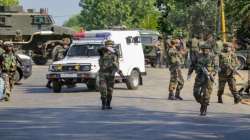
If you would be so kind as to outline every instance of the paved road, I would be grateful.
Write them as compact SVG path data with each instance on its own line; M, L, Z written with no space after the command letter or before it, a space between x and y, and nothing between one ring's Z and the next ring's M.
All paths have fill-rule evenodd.
M187 82L183 91L183 96L186 101L167 101L167 89L169 77L169 72L165 69L148 69L148 76L144 78L144 86L135 91L127 90L124 85L116 85L113 104L113 110L107 111L101 111L100 108L99 94L95 92L89 92L84 85L80 85L75 89L64 89L62 93L54 93L44 87L46 83L45 75L47 70L46 66L35 66L32 78L23 81L22 85L16 86L11 101L7 103L0 103L0 140L165 140L169 139L176 140L233 140L237 139L242 140L248 140L250 135L250 107L245 105L234 105L231 97L225 95L225 105L216 104L216 94L214 92L211 104L208 111L209 115L206 117L199 117L199 106L194 100L192 96L192 87L193 81Z

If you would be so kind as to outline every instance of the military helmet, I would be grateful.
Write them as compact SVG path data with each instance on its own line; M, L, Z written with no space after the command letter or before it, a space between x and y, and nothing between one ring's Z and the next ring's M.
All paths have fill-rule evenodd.
M5 41L3 44L4 47L8 47L11 46L12 48L13 44L11 41Z
M201 45L200 48L201 49L211 49L211 46L209 44L205 43Z
M232 47L232 43L228 42L224 42L226 43L223 43L223 47Z
M106 40L105 42L105 46L114 45L114 42L111 40Z

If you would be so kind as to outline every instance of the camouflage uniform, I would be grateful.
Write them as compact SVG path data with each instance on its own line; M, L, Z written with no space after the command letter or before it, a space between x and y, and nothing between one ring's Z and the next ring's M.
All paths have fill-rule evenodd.
M12 90L14 86L14 78L15 72L17 69L17 57L16 59L15 55L12 50L7 50L7 52L5 48L5 52L2 53L0 57L1 65L2 75L5 82L5 100L8 101L11 94ZM14 46L10 43L5 43L4 46L4 48L12 47Z
M180 93L184 85L184 80L181 71L181 67L180 69L182 62L182 55L176 48L170 47L168 51L169 65L170 75L169 92L169 100L173 100L177 99L182 100L181 96L180 98Z
M213 50L215 54L215 55L219 55L221 52L223 48L223 42L221 40L217 40L216 43L216 44L213 49Z
M236 54L234 53L230 50L227 50L231 48L230 44L226 43L225 43L223 44L224 48L219 56L219 64L220 68L219 75L219 82L218 99L218 103L223 103L222 96L224 92L225 84L228 83L229 88L234 97L234 101L235 103L239 103L240 101L240 97L237 91L236 85L236 81L234 77L234 72L237 68L238 64L239 66Z
M55 47L53 53L52 51L53 56L52 54L53 58L52 57L53 61L57 61L61 60L65 57L67 49L68 48L64 48L64 47L60 45L61 46L57 46Z
M209 105L210 100L210 96L212 93L214 80L213 79L214 76L216 75L218 67L218 61L217 61L215 56L210 52L206 54L204 52L200 53L199 53L195 59L193 61L189 69L188 75L190 76L195 69L196 75L193 91L193 94L197 102L201 104L201 115L206 115L207 106ZM209 49L211 48L209 44L205 44L200 47L202 51L206 51L202 49ZM206 70L208 75L207 76L204 70Z
M194 58L195 59L199 52L199 40L195 37L191 40L191 43L190 46L191 44L190 49L190 58L192 62Z
M111 104L113 89L115 81L115 74L118 70L118 62L117 57L114 52L112 48L107 46L112 46L113 44L113 42L109 40L105 42L105 46L107 47L102 48L99 50L100 54L99 64L100 68L99 72L100 86L100 91L102 103L102 109L112 109L110 105Z

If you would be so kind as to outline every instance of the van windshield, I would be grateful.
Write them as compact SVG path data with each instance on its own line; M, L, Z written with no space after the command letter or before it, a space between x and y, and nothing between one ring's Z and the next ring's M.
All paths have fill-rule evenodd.
M88 57L95 56L99 56L98 49L104 45L100 44L83 44L81 45L75 45L71 46L67 54L67 56L71 57L84 56Z

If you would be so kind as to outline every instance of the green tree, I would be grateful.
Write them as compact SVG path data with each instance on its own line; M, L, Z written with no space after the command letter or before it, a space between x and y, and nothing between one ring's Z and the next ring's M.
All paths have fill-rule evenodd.
M0 5L3 6L12 6L19 5L19 0L0 0Z
M228 25L234 25L233 29L237 29L237 32L236 32L238 40L244 44L245 44L248 42L249 45L250 43L250 6L250 0L227 0L226 3L226 10L227 20L228 18L231 22L232 23ZM233 30L232 28L231 30Z
M82 26L88 30L93 29L102 29L107 28L112 26L123 25L127 26L129 28L144 28L155 29L157 25L157 18L159 14L157 10L154 5L155 4L155 0L101 0L81 0L79 5L83 8L80 14L77 18L73 17L73 20L72 18L64 24L67 26ZM78 22L74 22L72 20L77 21L76 20L76 18ZM73 22L74 25L73 24L68 22Z

